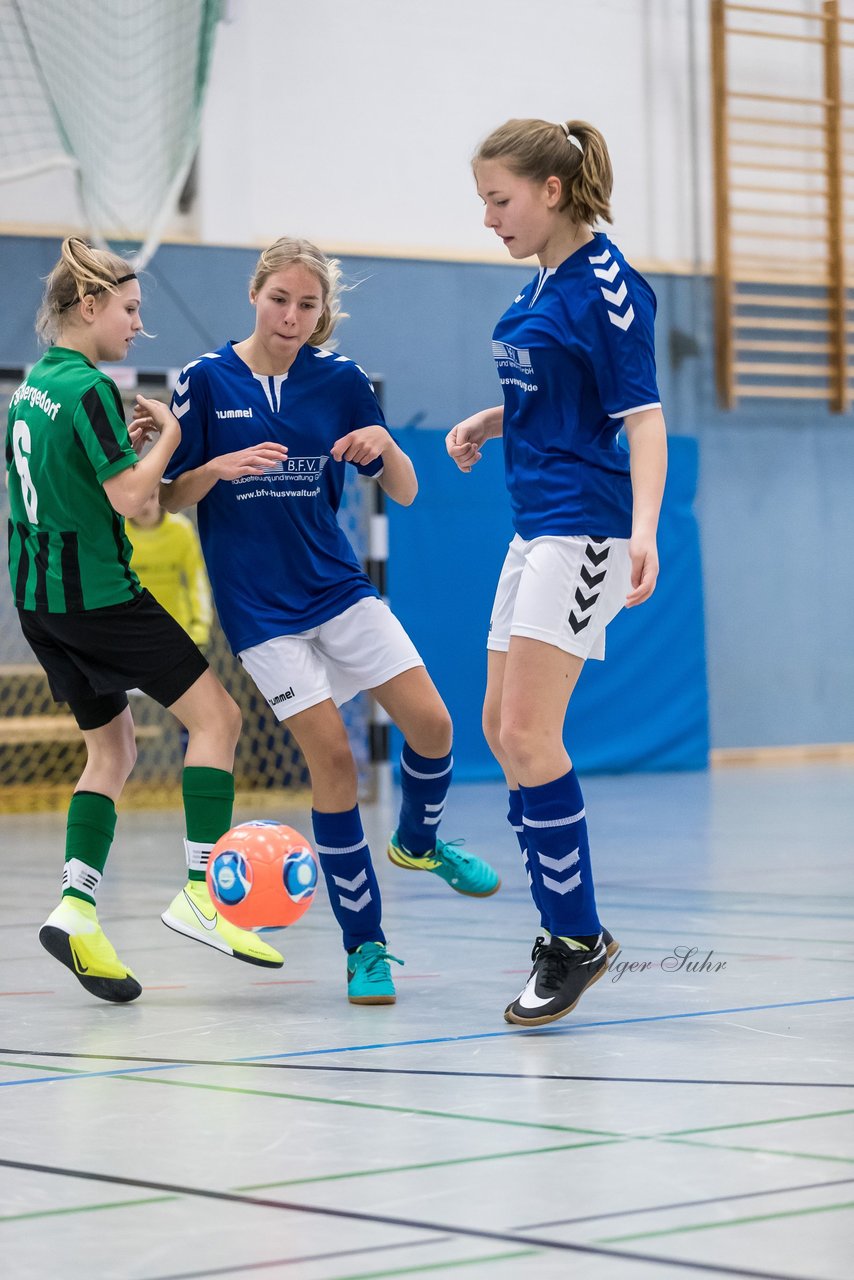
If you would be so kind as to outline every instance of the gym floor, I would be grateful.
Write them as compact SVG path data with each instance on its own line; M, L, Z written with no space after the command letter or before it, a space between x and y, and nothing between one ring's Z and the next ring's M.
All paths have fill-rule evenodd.
M488 1280L595 1276L597 1280L673 1280L698 1275L847 1280L854 1274L854 878L854 785L844 765L587 778L584 782L600 914L622 946L610 969L564 1021L525 1032L505 1025L502 1011L527 978L536 925L514 838L505 821L506 793L495 784L456 786L442 830L493 860L505 882L493 899L462 899L434 877L397 870L384 859L384 840L394 821L393 797L363 810L382 889L398 997L395 1007L355 1007L347 1004L344 956L323 887L306 918L269 939L285 952L285 968L273 972L241 964L167 931L158 919L184 877L180 814L123 813L98 905L102 924L145 988L137 1003L116 1007L94 1000L38 945L37 929L56 901L65 827L61 815L0 818L0 1027L0 1252L5 1276L73 1280L168 1280L279 1276L294 1280L349 1280L434 1273ZM311 836L307 809L284 807L278 817Z

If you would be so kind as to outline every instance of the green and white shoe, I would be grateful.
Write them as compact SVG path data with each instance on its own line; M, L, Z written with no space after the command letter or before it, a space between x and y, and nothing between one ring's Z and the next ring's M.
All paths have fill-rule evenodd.
M411 854L400 842L396 830L390 838L387 853L390 860L397 866L408 869L434 872L457 892L468 896L483 897L490 896L499 890L501 879L491 866L482 859L465 852L453 843L447 843L438 838L434 849L423 855Z
M351 1004L393 1004L397 999L389 965L389 960L399 964L405 963L390 954L385 943L367 941L347 956L348 999Z
M239 928L229 922L219 913L210 896L206 881L188 881L161 917L163 924L186 937L200 942L236 959L262 967L279 968L284 964L283 956L252 931Z
M72 896L65 896L40 929L39 940L44 948L72 972L87 992L101 999L117 1003L131 1002L141 994L142 988L130 969L121 962L98 922L95 905Z

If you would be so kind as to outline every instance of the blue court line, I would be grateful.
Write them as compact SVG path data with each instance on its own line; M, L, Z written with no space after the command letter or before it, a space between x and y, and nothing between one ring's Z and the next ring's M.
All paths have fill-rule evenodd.
M720 1009L657 1015L581 1023L559 1028L546 1027L528 1030L510 1030L356 1045L248 1056L226 1060L222 1065L258 1062L407 1047L458 1043L533 1034L568 1035L580 1030L734 1014L739 1013L822 1005L854 1001L854 995ZM151 1065L94 1072L77 1072L18 1080L0 1081L0 1087L19 1087L38 1084L169 1071L187 1070L186 1064Z

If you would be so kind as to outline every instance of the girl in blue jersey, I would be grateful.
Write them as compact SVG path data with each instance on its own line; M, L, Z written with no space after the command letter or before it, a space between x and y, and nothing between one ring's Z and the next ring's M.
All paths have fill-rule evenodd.
M479 412L454 427L445 441L450 455L464 472L477 463L485 440L503 436L506 478L516 530L500 576L490 625L484 731L509 786L509 820L517 832L532 893L546 935L535 941L531 978L505 1012L507 1022L528 1026L550 1022L570 1012L586 988L601 976L616 945L597 915L582 793L562 740L566 709L586 658L604 658L605 628L623 605L634 607L652 595L658 572L656 533L666 469L666 436L656 380L653 331L656 302L652 290L604 234L593 229L599 218L610 222L611 164L603 136L588 123L511 120L485 139L472 161L478 192L486 208L484 223L495 231L515 260L537 256L540 270L501 317L493 334L493 352L504 396L504 405ZM629 451L617 439L622 429Z
M354 362L324 347L340 317L338 264L306 241L283 238L261 254L249 288L257 319L252 336L191 361L176 384L172 408L182 427L182 440L167 470L160 501L170 511L198 502L199 533L220 620L229 643L279 719L286 723L304 754L312 780L314 840L348 956L348 997L352 1003L393 1003L395 996L381 919L380 894L357 805L357 771L338 706L368 688L406 737L401 758L402 808L387 853L396 866L434 872L460 893L486 897L499 888L499 878L485 862L446 845L437 834L452 770L450 718L413 644L366 576L337 520L346 463L377 481L389 497L407 506L415 499L417 483L411 463L390 435L369 379Z

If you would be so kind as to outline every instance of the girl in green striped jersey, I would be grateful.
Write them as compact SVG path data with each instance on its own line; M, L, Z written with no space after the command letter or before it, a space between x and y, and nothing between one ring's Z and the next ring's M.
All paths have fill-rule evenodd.
M5 441L10 506L9 559L12 587L23 633L46 673L54 699L68 703L82 731L88 757L69 806L61 901L39 932L44 947L70 969L91 994L117 1003L136 999L142 988L130 969L122 963L97 922L95 899L115 831L117 802L136 758L135 733L126 691L138 687L172 711L190 732L183 779L188 882L164 914L164 921L178 932L248 962L278 968L283 958L259 938L220 919L208 895L204 875L209 849L231 825L234 789L232 768L241 721L239 710L186 633L142 586L132 570L123 517L135 515L155 490L180 439L180 425L164 404L138 397L149 426L127 430L119 390L97 363L123 360L141 327L139 281L124 259L72 237L63 242L60 260L48 277L36 331L50 346L12 398ZM137 453L150 435L158 436L145 458Z

